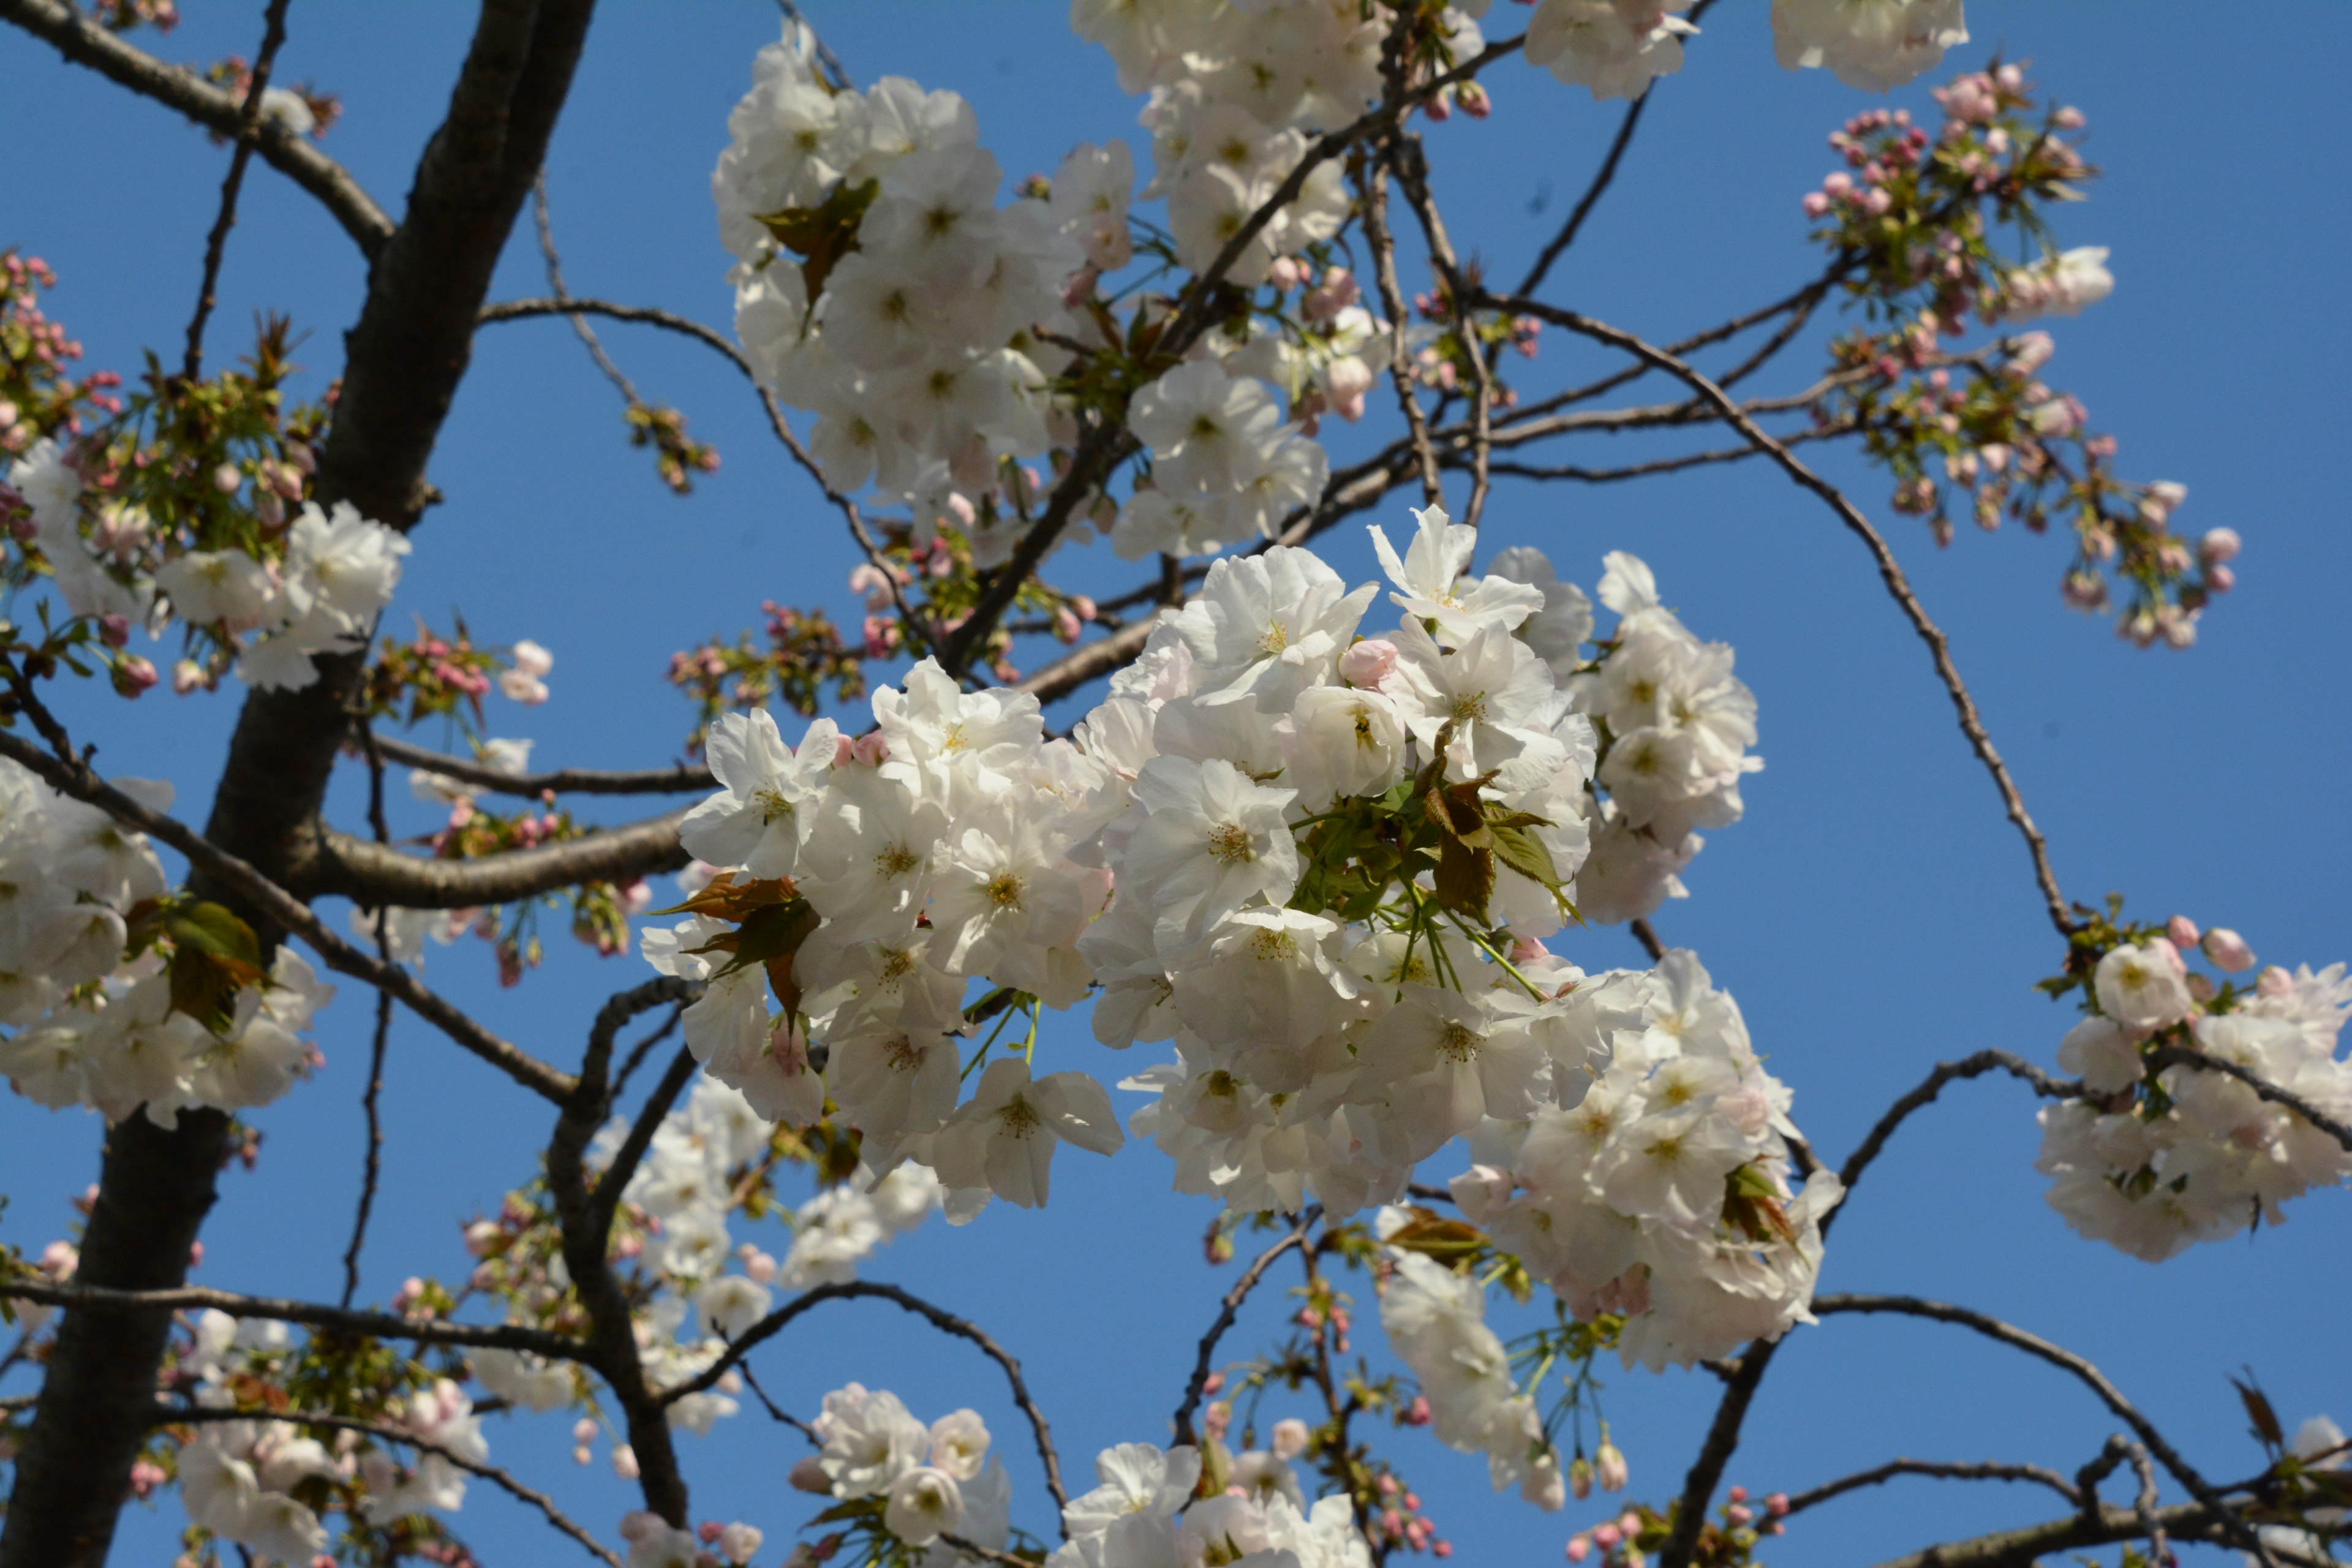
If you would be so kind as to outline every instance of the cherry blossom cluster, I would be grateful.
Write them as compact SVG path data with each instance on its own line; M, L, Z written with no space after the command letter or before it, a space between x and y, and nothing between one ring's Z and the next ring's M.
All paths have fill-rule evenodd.
M262 558L236 544L218 550L169 548L177 542L158 539L146 511L132 502L85 506L83 477L54 439L44 438L10 467L7 482L29 503L34 542L69 614L146 626L152 637L172 619L211 631L239 650L236 671L248 684L261 689L299 689L316 680L315 657L362 647L399 580L407 540L341 501L330 511L308 501L282 530L278 552ZM245 482L233 469L222 470L230 489Z
M894 496L923 499L929 516L994 492L1000 460L1047 450L1045 377L1063 357L1034 330L1064 321L1063 287L1084 261L1070 230L1109 220L1123 227L1123 207L1106 221L1024 197L999 208L1000 165L979 142L975 116L961 96L888 77L863 93L822 80L806 27L788 24L784 38L756 58L753 88L730 115L731 142L712 178L723 242L736 257L737 330L761 375L786 403L818 415L811 447L830 485L847 493L874 482Z
M2041 1111L2043 1142L2036 1168L2053 1179L2047 1201L2080 1233L2150 1261L2162 1261L2198 1241L2223 1238L2263 1223L2284 1223L2283 1205L2308 1190L2352 1179L2352 1152L2294 1110L2263 1099L2237 1077L2186 1063L2150 1061L2166 1048L2185 1049L2251 1072L2338 1120L2352 1119L2352 1063L2336 1056L2339 1034L2352 1005L2352 981L2341 963L2320 971L2264 966L2249 988L2230 978L2254 969L2255 957L2236 932L2177 917L2160 931L2124 931L2082 976L2050 983L2055 992L2081 987L2085 1016L2059 1045L2059 1065L2081 1078L2085 1094ZM2188 966L2191 954L2201 956L2223 979Z
M251 931L220 907L167 896L163 867L144 836L126 831L102 810L61 796L12 761L0 760L0 1022L15 1031L0 1042L0 1068L19 1094L48 1107L89 1105L116 1121L141 1110L158 1126L173 1127L182 1108L203 1106L234 1110L267 1104L280 1097L320 1059L304 1032L334 992L299 952L281 946L265 969ZM160 810L171 804L169 784L120 778L115 785Z
M1601 1069L1573 1102L1543 1107L1528 1121L1485 1124L1470 1138L1474 1166L1452 1184L1465 1215L1555 1291L1580 1321L1614 1312L1624 1320L1615 1344L1622 1363L1655 1369L1727 1355L1750 1339L1770 1339L1811 1318L1808 1310L1822 1250L1818 1226L1843 1195L1836 1176L1819 1169L1800 1181L1792 1167L1790 1089L1762 1068L1734 999L1716 987L1693 954L1676 949L1649 973L1618 971L1583 981L1565 999L1583 1028L1602 1037Z
M457 1461L488 1462L488 1447L471 1401L457 1383L444 1378L424 1382L383 1402L378 1419L424 1443L412 1463L403 1463L381 1443L350 1429L335 1434L331 1445L308 1436L299 1424L265 1418L191 1422L175 1427L183 1436L173 1468L192 1524L270 1561L307 1564L328 1550L329 1531L313 1507L293 1495L299 1489L317 1502L322 1493L309 1483L326 1482L324 1496L347 1510L354 1529L393 1527L412 1516L457 1510L467 1496L467 1473ZM207 1308L191 1321L192 1342L176 1360L175 1381L196 1410L235 1410L254 1406L257 1388L281 1389L300 1352L283 1322L237 1319Z
M1062 1515L1067 1540L1046 1561L1051 1568L1164 1568L1164 1564L1252 1561L1267 1563L1295 1563L1298 1568L1370 1568L1372 1558L1344 1493L1308 1501L1290 1463L1265 1450L1229 1458L1219 1444L1202 1449L1181 1445L1164 1451L1150 1444L1131 1443L1103 1450L1097 1458L1097 1487L1070 1501Z
M925 1425L893 1394L852 1383L827 1394L811 1429L821 1451L795 1465L789 1480L800 1489L836 1500L820 1521L840 1527L808 1552L815 1561L828 1560L854 1540L869 1548L847 1561L872 1561L888 1547L916 1568L940 1568L974 1560L940 1538L953 1537L992 1552L1003 1552L1011 1539L1011 1481L1001 1458L990 1454L992 1436L977 1412L961 1408Z

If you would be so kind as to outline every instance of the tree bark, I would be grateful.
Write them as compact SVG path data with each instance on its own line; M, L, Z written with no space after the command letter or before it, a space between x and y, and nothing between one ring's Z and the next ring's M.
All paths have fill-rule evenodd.
M471 336L499 256L543 158L586 36L593 0L485 0L447 113L421 158L402 224L373 257L366 300L347 341L342 385L317 476L320 502L351 501L364 515L406 531L431 497L425 468L468 362ZM79 1311L66 1314L0 1533L0 1568L94 1568L106 1561L134 1456L146 1430L168 1314ZM248 693L237 723L206 833L211 841L277 879L312 828L348 721L347 704L365 662L358 654L319 660L319 679L305 690ZM171 1289L184 1281L190 1246L214 1197L228 1119L215 1112L186 1112L172 1134L133 1119L113 1130L77 1280L119 1289ZM191 886L236 907L235 894L194 878ZM283 934L256 920L267 942Z

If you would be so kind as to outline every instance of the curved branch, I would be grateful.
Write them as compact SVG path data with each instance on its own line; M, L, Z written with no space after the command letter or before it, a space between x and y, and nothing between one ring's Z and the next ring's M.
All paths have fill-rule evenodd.
M568 840L470 859L418 857L331 829L318 835L314 853L297 865L297 885L310 897L340 893L364 906L427 909L466 909L519 900L590 881L626 882L646 875L682 868L691 858L679 842L678 828L687 812L682 810Z
M1883 536L1841 491L1822 479L1755 423L1720 386L1678 357L1622 331L1573 312L1523 299L1507 300L1487 296L1485 302L1496 309L1528 313L1619 349L1678 377L1715 405L1739 433L1775 461L1792 480L1820 497L1868 547L1885 585L1928 648L1972 748L1992 777L2009 816L2026 842L2049 916L2062 936L2072 936L2074 927L2049 860L2046 844L1990 736L1950 655L1948 638L1925 611Z
M1983 1479L2041 1484L2056 1491L2071 1505L2081 1506L2081 1492L2061 1474L2042 1467L2027 1464L1987 1463L1950 1463L1897 1458L1872 1469L1840 1478L1790 1498L1784 1514L1792 1515L1852 1491L1884 1483L1898 1476L1914 1475L1942 1479Z
M1938 1064L1920 1085L1895 1102L1880 1119L1838 1173L1847 1196L1906 1119L1936 1100L1946 1084L2001 1070L2029 1084L2042 1097L2063 1100L2079 1098L2084 1091L2081 1083L2056 1079L2029 1061L2007 1051L1988 1048L1955 1062ZM1844 1196L1822 1218L1820 1228L1824 1236L1846 1200Z
M2069 1549L2144 1539L2156 1531L2183 1539L2236 1543L2246 1526L2226 1508L2219 1513L2203 1504L2187 1503L2149 1512L2113 1506L2037 1525L1937 1545L1882 1563L1878 1568L2029 1568L2045 1556ZM2300 1568L2328 1568L2325 1563L2274 1546L2272 1554Z
M542 1097L561 1102L572 1090L574 1080L494 1034L424 985L405 969L371 956L325 926L307 905L239 858L231 855L174 818L151 809L107 784L85 762L63 762L18 736L0 731L0 753L16 761L63 794L100 808L119 821L179 850L197 871L233 891L262 917L299 936L331 967L390 993L458 1044Z
M2150 1054L2147 1065L2156 1072L2175 1065L2220 1073L2234 1079L2249 1087L2259 1099L2291 1110L2352 1152L2352 1125L2327 1114L2307 1099L2266 1079L2242 1066L2183 1046L2164 1046Z
M2192 1467L2096 1367L2086 1359L2019 1328L1969 1309L1913 1297L1844 1293L1815 1298L1811 1308L1817 1315L1838 1313L1883 1313L1916 1316L1964 1327L2048 1363L2085 1384L2109 1410L2132 1428L2158 1461L2217 1519L2231 1523L2234 1542L2262 1558L2265 1551L2254 1533L2222 1502L2218 1489Z
M517 1325L481 1326L436 1321L293 1300L247 1296L222 1290L193 1287L159 1290L124 1290L70 1284L49 1284L20 1279L0 1281L0 1296L27 1300L71 1310L120 1311L212 1308L240 1318L298 1323L346 1334L436 1343L525 1351L555 1359L587 1363L587 1347L577 1339Z
M663 1407L684 1396L708 1389L761 1342L772 1337L808 1310L826 1300L867 1298L886 1300L931 1322L935 1327L975 1344L1004 1371L1016 1405L1029 1421L1045 1470L1047 1489L1058 1506L1066 1509L1068 1500L1047 1422L1028 1391L1017 1360L975 1325L893 1285L862 1280L816 1286L764 1317L734 1340L719 1358L694 1378L659 1393L655 1401Z
M1610 186L1638 125L1655 84L1654 79L1632 101L1599 169L1559 232L1539 255L1514 292L1521 296L1530 295L1539 287L1560 255L1571 247L1599 199Z
M185 68L165 64L84 16L66 0L0 0L0 17L50 43L68 61L92 69L136 93L153 100L224 137L239 133L242 106L236 96L215 86ZM266 116L252 129L251 144L261 157L318 199L372 260L390 238L395 226L348 171L280 121Z
M488 1480L539 1510L555 1529L574 1540L611 1568L625 1568L621 1559L595 1540L587 1531L561 1511L551 1498L517 1480L510 1473L493 1466L462 1457L452 1450L403 1427L322 1412L196 1408L184 1409L158 1405L153 1415L157 1426L211 1424L251 1420L278 1422L325 1429L352 1431L406 1445L438 1457L458 1468Z
M436 773L488 792L535 798L548 793L594 795L680 794L710 791L718 785L709 768L678 764L668 768L625 771L567 769L535 774L504 773L483 764L380 735L374 744L386 760Z
M1260 1280L1268 1268L1288 1250L1302 1244L1318 1211L1311 1207L1300 1218L1295 1229L1259 1255L1247 1268L1224 1296L1220 1314L1200 1342L1196 1362L1183 1398L1173 1418L1176 1443L1189 1445L1196 1442L1192 1417L1205 1392L1214 1349L1224 1333L1232 1327L1243 1303Z

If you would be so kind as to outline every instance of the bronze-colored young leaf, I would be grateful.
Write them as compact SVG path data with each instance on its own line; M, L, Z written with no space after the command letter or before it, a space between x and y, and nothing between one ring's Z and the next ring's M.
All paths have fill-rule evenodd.
M1460 838L1447 837L1443 843L1433 885L1439 902L1444 907L1484 923L1495 880L1495 857L1490 849L1472 847Z

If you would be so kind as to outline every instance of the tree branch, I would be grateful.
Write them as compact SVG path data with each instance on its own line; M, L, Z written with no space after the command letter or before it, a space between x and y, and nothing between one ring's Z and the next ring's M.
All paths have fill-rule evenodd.
M363 905L424 909L466 909L519 900L593 880L625 883L643 876L682 868L691 858L679 842L678 830L686 809L562 841L469 859L415 856L328 828L315 837L315 853L296 862L295 883L310 898L338 893Z
M656 1402L664 1407L683 1397L709 1388L754 1348L818 1304L828 1300L869 1298L885 1300L977 1346L1004 1371L1016 1405L1029 1421L1044 1468L1047 1489L1058 1507L1066 1509L1068 1502L1057 1456L1045 1418L1027 1389L1018 1361L977 1326L893 1285L863 1280L816 1286L768 1314L733 1341L721 1357L691 1380L660 1392Z
M1272 1264L1290 1249L1303 1244L1319 1210L1310 1205L1292 1231L1256 1257L1224 1296L1220 1314L1200 1342L1196 1362L1182 1401L1172 1418L1176 1443L1189 1445L1197 1442L1192 1417L1203 1396L1216 1344L1235 1321L1241 1306Z
M1878 1568L2031 1568L2044 1557L2065 1550L2147 1538L2153 1529L2182 1539L2235 1542L2245 1526L2225 1509L2220 1515L2201 1503L2188 1503L2144 1514L2138 1510L2107 1506L2090 1517L2080 1513L2042 1524L1933 1546L1882 1563ZM2300 1554L2273 1547L2273 1554L2294 1564L2326 1567Z
M1790 1497L1784 1513L1790 1516L1853 1490L1882 1484L1898 1476L1914 1475L1942 1479L1985 1479L2041 1484L2055 1490L2072 1505L2080 1506L2081 1493L2058 1472L2031 1464L1935 1462L1899 1458L1876 1468L1835 1479Z
M1947 1084L1996 1071L2006 1072L2030 1085L2041 1096L2060 1100L2078 1098L2085 1091L2079 1082L2054 1079L2037 1066L2008 1051L1986 1048L1958 1061L1938 1064L1920 1085L1895 1101L1881 1118L1838 1173L1846 1194L1820 1223L1824 1237L1866 1168L1874 1162L1907 1117L1934 1101Z
M387 760L432 772L488 792L533 798L548 794L625 795L702 793L719 787L709 769L679 763L667 768L624 771L566 769L534 774L505 773L478 763L380 735L373 743Z
M205 325L215 304L215 289L230 230L235 226L241 185L254 149L254 135L275 61L286 36L286 15L291 0L270 0L266 11L264 35L240 105L234 148L204 256L198 300L185 335L182 380L192 383L199 377Z
M157 1290L128 1290L75 1284L52 1284L18 1279L0 1281L0 1295L32 1300L70 1310L115 1315L136 1311L169 1312L188 1308L213 1308L239 1318L298 1323L349 1335L523 1351L573 1362L587 1361L585 1345L570 1337L515 1325L486 1326L451 1323L294 1300L255 1297L192 1286Z
M498 1467L467 1458L406 1428L396 1426L316 1411L236 1410L197 1407L184 1408L158 1405L153 1411L155 1426L215 1424L239 1421L278 1422L317 1428L361 1433L415 1447L488 1480L539 1510L555 1529L574 1540L610 1568L625 1568L622 1560L594 1539L588 1531L560 1510L551 1498L528 1486Z
M1630 104L1602 163L1561 227L1538 256L1514 292L1521 296L1530 296L1543 283L1555 261L1573 245L1590 214L1612 182L1620 163L1637 128L1655 85L1654 79Z
M2289 1109L2352 1152L2352 1125L2320 1110L2314 1102L2263 1078L2241 1066L2194 1048L2179 1046L2162 1046L2149 1055L2148 1067L2155 1072L2176 1065L2223 1074L2247 1085L2260 1100Z
M2012 1325L1961 1307L1913 1297L1844 1293L1815 1298L1811 1307L1817 1315L1842 1313L1884 1313L1916 1316L1960 1326L2021 1351L2064 1371L2089 1387L2107 1408L2132 1428L2158 1461L2218 1520L2227 1521L2233 1542L2263 1559L2267 1554L2258 1537L2223 1503L2218 1490L2172 1447L2158 1430L2087 1360Z
M1680 358L1624 331L1570 311L1525 300L1501 300L1489 296L1486 301L1496 308L1531 314L1620 349L1678 377L1715 405L1749 442L1769 454L1792 480L1819 496L1867 546L1889 591L1928 648L1957 711L1962 730L1996 784L2011 818L2026 842L2048 913L2062 937L2071 935L2074 927L2049 860L2046 844L1989 734L1950 656L1948 638L1926 613L1883 537L1843 493L1818 476L1762 429L1716 384Z
M0 0L0 17L48 42L68 61L92 69L140 95L153 100L223 136L237 135L243 109L237 97L215 86L185 68L165 64L89 19L65 0ZM394 224L349 172L305 138L273 118L265 118L254 128L251 145L261 157L318 199L372 260L394 234Z

